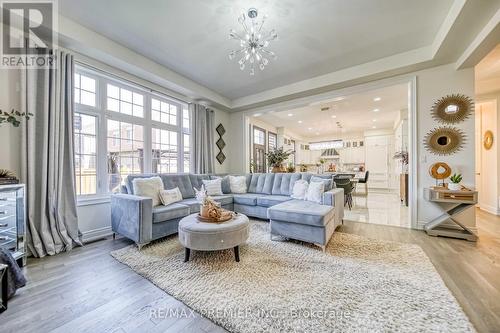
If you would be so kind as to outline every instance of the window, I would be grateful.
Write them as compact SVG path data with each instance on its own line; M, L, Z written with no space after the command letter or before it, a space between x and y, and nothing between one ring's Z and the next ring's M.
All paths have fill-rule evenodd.
M186 172L191 171L190 146L190 112L186 104L178 102L162 94L154 93L123 80L116 79L77 65L74 86L75 113L74 118L76 187L78 196L93 195L102 195L119 190L126 176L130 174L156 172L163 173Z
M274 151L277 147L277 136L275 133L269 132L268 133L268 151Z
M151 110L152 108L152 121L158 121L164 123L173 125L177 125L177 121L178 107L175 105L156 99L152 99Z
M184 172L190 172L190 135L188 134L183 134L183 139L184 153L183 160L184 168Z
M131 91L111 84L107 84L107 110L122 113L128 115L132 115L136 117L144 117L144 97L142 94Z
M80 104L89 106L94 107L96 106L96 80L87 76L79 74L75 74L74 81L74 101L76 104Z
M152 173L173 173L178 172L178 147L177 132L153 128L152 131Z
M265 144L265 131L262 130L258 128L254 127L253 134L254 132L254 144L263 145Z
M137 173L143 173L144 145L143 130L142 126L124 122L109 120L107 122L108 140L107 151L108 173L108 190L111 192L117 191L120 185L127 175Z
M96 134L96 117L79 113L75 113L74 118L75 148L75 161L76 189L77 195L89 195L97 193L97 174L96 163L97 157Z

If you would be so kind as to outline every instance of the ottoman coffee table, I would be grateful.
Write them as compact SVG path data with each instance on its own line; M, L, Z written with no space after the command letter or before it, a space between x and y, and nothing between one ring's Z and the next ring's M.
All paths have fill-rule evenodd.
M190 250L209 251L223 250L233 248L236 262L239 262L239 245L243 244L249 237L249 220L247 216L242 214L237 214L229 221L218 223L208 223L199 221L197 217L198 212L185 217L179 221L178 234L180 243L185 247L185 257L184 262L189 261L190 254Z

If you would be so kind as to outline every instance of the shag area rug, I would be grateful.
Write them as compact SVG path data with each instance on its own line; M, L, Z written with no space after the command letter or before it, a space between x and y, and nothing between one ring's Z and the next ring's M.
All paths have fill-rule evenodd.
M233 251L205 252L192 251L190 262L183 263L183 249L176 236L155 243L139 251L134 245L112 252L112 256L194 310L231 332L453 332L474 332L473 327L421 248L415 245L374 240L346 233L335 233L325 253L313 246L293 241L270 241L268 223L251 221L250 237L246 245L240 246L240 263L235 262Z

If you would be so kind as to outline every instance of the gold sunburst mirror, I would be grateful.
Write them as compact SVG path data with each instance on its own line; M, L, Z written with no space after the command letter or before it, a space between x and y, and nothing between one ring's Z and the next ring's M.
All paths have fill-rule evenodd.
M447 124L455 124L460 122L468 118L474 111L474 104L473 100L469 97L461 94L451 94L453 95L448 95L436 101L433 106L431 110L432 116L436 121Z
M450 155L461 150L466 139L465 134L460 130L456 128L452 127L439 127L432 130L425 136L424 143L425 148L430 152L437 155Z
M493 145L494 138L493 136L493 132L489 130L487 130L484 135L483 141L483 145L486 150L490 150Z

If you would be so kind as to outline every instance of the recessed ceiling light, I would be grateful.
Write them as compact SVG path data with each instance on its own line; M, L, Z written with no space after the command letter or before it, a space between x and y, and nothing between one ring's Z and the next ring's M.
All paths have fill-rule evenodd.
M289 113L288 116L291 117L294 115L291 113Z
M377 108L372 111L374 112L378 112L381 110Z
M375 122L378 120L376 119L371 120L374 122Z
M381 97L375 97L373 100L376 102L380 101L381 99Z
M372 126L373 130L374 129L378 128L376 126Z
M336 115L332 115L331 118L336 118L337 116Z
M297 122L300 124L303 122L300 120Z
M256 113L252 116L257 117L259 117L263 114L261 113Z
M310 128L309 126L308 130L312 130L311 126Z

